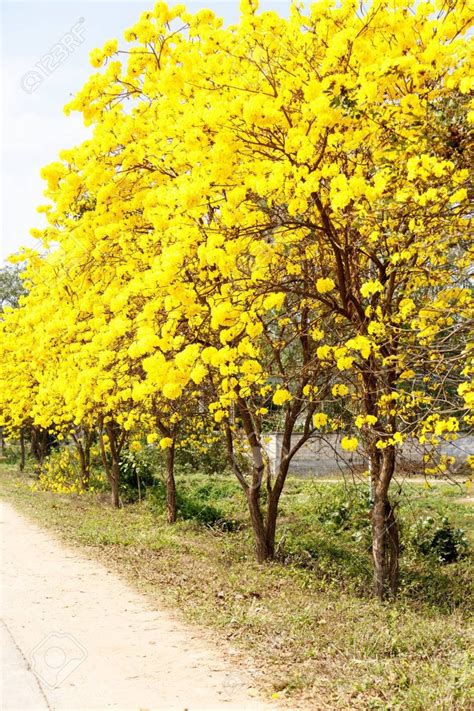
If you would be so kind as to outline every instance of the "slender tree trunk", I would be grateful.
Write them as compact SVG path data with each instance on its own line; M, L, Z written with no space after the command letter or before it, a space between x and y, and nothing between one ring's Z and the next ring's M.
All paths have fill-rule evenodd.
M372 530L373 534L372 547L374 570L373 584L375 595L382 601L390 594L394 597L397 593L399 572L399 534L398 525L393 508L389 500L388 494L389 486L395 469L395 451L393 447L387 447L372 465L374 500L372 511Z
M99 424L99 441L102 461L111 489L111 499L112 505L116 508L120 508L120 453L125 440L125 433L117 434L116 427L113 422L108 422L105 428L108 437L111 457L110 464L107 458L103 436L103 427Z
M270 559L273 559L275 554L275 547L276 529L278 513L279 502L284 483L286 479L288 468L287 462L281 460L279 469L274 486L268 492L268 496L266 516L265 522L267 545Z
M35 460L40 464L41 459L41 455L38 438L38 433L36 428L32 426L31 431L31 453Z
M81 477L81 488L85 491L89 490L90 478L90 458L91 432L85 427L80 434L73 434L73 438L78 452L79 458Z
M399 577L399 558L400 552L399 529L398 522L395 516L395 512L389 501L387 501L386 515L387 529L388 557L388 580L392 597L396 597L398 591Z
M154 414L157 427L162 436L172 439L172 445L166 449L166 481L165 479L166 491L167 521L171 524L176 522L177 518L177 498L176 483L174 474L175 452L175 446L179 431L179 425L175 425L171 426L160 418L158 407L154 406Z
M122 435L118 435L116 426L113 422L109 422L106 427L109 443L111 455L110 480L111 485L112 503L115 508L120 508L119 483L120 485L120 454L124 439Z
M1 453L2 457L5 457L6 454L5 439L3 428L0 428L0 441Z
M138 500L140 503L142 499L141 490L141 486L140 475L138 469L136 471L136 477L138 496Z
M385 596L385 573L386 569L385 558L385 504L384 495L378 496L377 491L375 493L375 499L372 511L372 525L373 533L372 548L374 568L373 586L375 595L382 601Z
M250 446L253 463L251 484L246 484L244 488L247 499L252 528L254 533L256 556L259 564L274 557L274 535L269 537L267 527L262 512L260 500L265 469L265 461L259 434L244 400L239 400L238 407L249 446ZM268 493L270 497L271 489L268 485Z
M91 466L91 449L93 438L93 430L85 427L84 434L85 432L84 447L84 454L86 467L87 481L87 490L89 487L90 482Z
M26 457L25 436L24 429L22 428L20 432L20 462L19 467L21 472L23 472L25 468L26 461Z
M265 527L266 527L266 534L268 554L268 559L273 559L275 555L275 547L276 527L278 512L278 504L279 496L277 499L273 490L269 496L267 507Z
M257 487L249 485L245 478L245 474L240 465L234 451L233 432L229 424L225 424L225 436L228 461L245 494L248 505L251 523L254 534L257 561L261 563L268 559L269 555L266 533L259 498L260 494L260 490L257 479Z
M275 546L276 528L279 504L280 499L289 470L290 460L291 434L294 422L293 424L290 420L287 424L284 435L273 487L267 486L268 496L266 519L266 530L267 544L270 555L269 557L273 559L275 552Z
M46 458L51 452L53 438L48 431L40 427L31 427L31 452L39 465L41 466Z
M110 471L111 497L112 503L115 508L120 508L120 502L119 485L120 477L119 462L117 459L113 459Z
M232 433L230 427L226 427L226 439L228 458L240 483L246 495L255 542L256 556L259 563L273 559L275 555L275 544L276 528L279 502L289 468L291 435L296 417L288 413L283 443L274 484L272 485L269 463L261 439L261 434L257 429L244 400L240 400L238 408L251 452L253 463L251 484L247 483L243 474L239 467L235 458L233 448ZM267 508L264 516L261 506L261 493L264 477L266 481L267 501Z
M255 546L257 561L262 563L272 558L274 553L274 538L273 545L269 544L267 532L260 505L260 489L255 487L249 487L247 491L247 498L251 522L255 540Z
M78 441L76 442L76 446L78 451L80 467L81 483L81 487L84 492L89 489L89 483L90 473L87 461L86 456L82 442Z
M167 515L167 520L169 524L176 522L177 518L177 507L176 486L174 474L174 466L175 448L174 439L172 445L166 451L166 493Z

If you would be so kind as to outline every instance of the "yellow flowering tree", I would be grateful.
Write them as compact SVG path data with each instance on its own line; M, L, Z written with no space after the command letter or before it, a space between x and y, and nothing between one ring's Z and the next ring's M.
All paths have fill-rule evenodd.
M374 590L379 597L396 591L398 575L398 527L389 494L398 452L408 437L433 445L472 425L468 331L472 310L467 232L472 200L472 51L469 39L471 17L467 3L414 3L407 0L361 6L350 0L302 5L294 3L288 18L257 10L256 2L243 2L239 24L228 28L208 9L191 16L184 8L158 4L125 33L126 50L112 40L91 56L96 72L66 110L80 110L93 129L92 138L44 170L51 204L44 208L50 225L41 236L45 245L59 243L74 288L76 316L60 359L63 382L72 371L77 382L67 382L67 397L78 423L93 408L124 432L149 416L150 402L174 401L177 412L181 396L205 381L214 394L209 408L226 433L229 455L248 500L260 561L273 556L277 507L292 456L315 428L349 429L342 440L343 449L365 451L373 487ZM263 436L273 417L272 408L280 408L285 444L275 473L268 467ZM234 443L242 431L251 452L250 479L233 456ZM262 511L262 482L267 488L267 511Z
M274 284L282 293L301 296L326 325L316 353L331 382L345 395L352 424L361 430L360 444L367 454L374 491L373 522L374 589L383 598L388 585L395 594L398 576L398 529L387 492L395 470L396 450L409 436L436 444L444 434L451 440L461 423L472 424L461 397L468 392L468 342L472 303L469 281L470 257L466 237L470 215L472 149L468 128L473 119L472 104L466 96L472 85L472 51L466 33L471 18L464 2L433 14L434 4L372 6L359 13L351 1L337 7L322 2L311 5L308 11L294 9L288 22L271 13L256 14L252 6L225 46L231 59L207 73L208 96L220 94L226 113L210 130L214 144L227 139L228 163L224 194L208 197L224 227L253 236L253 245L265 245L266 269L254 271L255 291L261 282ZM342 446L351 452L359 445L357 436L343 437ZM203 112L203 129L210 126L213 110ZM220 48L225 40L214 35L211 40ZM204 51L215 57L204 39ZM277 395L282 403L290 392Z

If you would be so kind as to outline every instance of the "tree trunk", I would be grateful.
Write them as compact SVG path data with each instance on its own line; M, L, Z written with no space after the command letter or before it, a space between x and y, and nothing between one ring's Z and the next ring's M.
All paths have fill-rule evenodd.
M255 545L257 561L261 563L274 557L274 534L269 536L266 524L264 520L260 504L260 499L263 480L265 473L265 460L260 435L244 400L239 400L238 407L239 413L242 419L244 429L251 452L253 463L251 484L242 483L247 498L252 528L255 536ZM272 489L268 486L269 497ZM241 482L241 476L237 476Z
M166 451L166 493L167 515L167 520L169 524L176 522L177 514L176 485L174 475L174 465L175 445L173 440L173 444Z
M85 429L84 453L86 469L87 483L87 490L89 487L90 482L91 466L91 448L93 440L93 431L90 429Z
M372 547L374 567L374 577L373 579L374 593L381 601L385 596L385 575L386 571L385 556L385 510L386 502L383 496L378 497L376 492L372 513L372 524L373 534Z
M267 539L259 500L260 490L257 479L257 486L249 485L245 478L244 472L239 465L238 460L235 454L233 440L233 434L230 426L226 423L225 432L227 455L228 461L245 494L247 500L252 528L254 533L257 561L261 563L268 559L269 555L267 544Z
M46 430L40 427L32 427L31 432L31 452L39 465L42 465L47 456L51 453L53 438L51 434Z
M398 525L393 509L387 496L380 496L376 493L372 516L373 520L373 549L374 571L374 593L380 600L384 600L389 593L393 598L397 594L399 574L399 534Z
M166 481L165 479L166 491L167 521L171 524L176 522L177 518L177 500L176 483L174 475L175 449L175 445L179 431L179 423L172 426L161 419L158 407L155 404L153 412L155 417L156 424L159 431L165 438L170 438L172 442L171 447L166 448Z
M111 457L111 462L108 461L103 438L103 430L102 425L99 425L99 440L102 462L109 482L111 487L111 499L112 505L116 508L120 508L120 494L119 490L120 484L120 455L125 439L125 430L120 434L118 434L116 425L112 422L108 422L105 428L108 437Z
M272 543L268 538L266 526L265 526L260 505L260 489L255 487L249 487L247 491L247 498L252 527L255 539L255 546L257 561L261 563L273 558L274 552L274 538Z
M275 540L279 501L289 468L291 434L296 418L288 416L287 423L285 427L285 435L276 478L272 487L268 458L261 440L260 433L255 426L245 401L239 400L238 410L242 420L244 429L251 451L253 463L252 472L252 483L247 483L234 455L232 433L230 427L226 427L226 439L228 458L239 481L246 495L255 542L256 556L259 563L273 559L275 555ZM261 506L261 493L264 479L266 479L267 507L264 517Z
M90 471L86 460L86 456L82 442L78 441L76 444L78 452L79 458L81 478L81 487L83 491L88 490L89 486Z
M20 432L20 462L19 467L21 472L23 472L25 468L26 461L26 457L25 438L24 429L22 428Z
M275 541L279 502L288 473L290 461L291 428L287 428L284 436L275 481L273 487L268 486L268 497L266 517L266 530L267 544L270 554L270 558L273 558L275 553Z
M265 524L268 553L268 558L273 559L275 551L276 524L278 515L279 493L274 489L268 494L268 499Z
M109 422L106 427L109 443L111 455L110 480L111 486L112 503L115 508L120 508L119 484L120 480L120 454L124 438L117 433L117 428L113 422Z
M86 491L89 489L90 479L90 460L91 432L85 427L80 435L73 434L73 438L78 452L79 458L81 477L81 486L82 490Z
M384 600L389 593L394 598L397 594L399 571L399 536L398 525L393 508L388 497L389 486L394 472L395 464L395 452L393 447L387 447L372 465L374 500L372 511L372 529L373 533L372 548L374 567L373 585L375 594L380 600Z
M399 529L398 522L395 516L394 510L389 501L387 501L386 515L387 529L388 561L388 580L392 598L396 597L398 591L399 575L399 558L400 552Z
M116 508L120 508L120 503L119 486L120 476L119 463L118 459L113 459L110 471L111 497L112 505Z

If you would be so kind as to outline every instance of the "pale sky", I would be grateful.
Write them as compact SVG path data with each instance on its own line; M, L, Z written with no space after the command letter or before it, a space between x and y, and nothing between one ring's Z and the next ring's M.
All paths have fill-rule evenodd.
M15 252L22 246L37 246L37 242L29 236L30 227L42 227L43 219L35 210L43 201L43 183L39 175L41 167L55 160L60 149L78 145L87 135L80 114L64 115L62 108L80 88L93 70L88 59L91 49L102 46L106 40L116 37L122 39L124 30L136 22L140 13L153 7L155 0L103 0L99 1L75 0L40 1L2 0L2 163L1 260ZM238 17L239 0L197 0L185 3L192 12L204 7L211 8L229 23ZM286 12L289 0L266 0L260 6Z

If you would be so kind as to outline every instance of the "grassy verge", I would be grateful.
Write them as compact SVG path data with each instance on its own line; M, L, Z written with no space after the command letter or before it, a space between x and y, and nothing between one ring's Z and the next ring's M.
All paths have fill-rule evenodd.
M70 542L87 547L88 551L129 578L139 590L181 609L186 618L212 628L241 647L261 672L268 691L289 699L290 706L302 703L312 709L470 709L469 674L471 668L468 603L471 563L469 556L444 566L416 550L420 520L446 514L454 525L471 530L472 512L464 493L454 486L438 485L430 489L408 483L400 500L400 517L407 544L404 552L401 597L394 605L381 605L369 598L370 558L367 548L368 522L364 493L359 487L291 479L282 503L278 563L262 566L255 564L240 493L232 479L194 475L178 479L182 517L175 526L166 525L160 486L145 500L115 511L96 494L77 497L30 491L28 478L11 474L3 469L0 478L0 494L33 519L53 529Z

